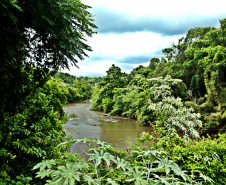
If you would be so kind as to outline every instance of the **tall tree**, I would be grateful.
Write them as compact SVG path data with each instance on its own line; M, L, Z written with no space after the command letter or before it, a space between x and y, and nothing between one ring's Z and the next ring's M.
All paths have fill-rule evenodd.
M58 90L46 90L48 86L44 88L44 92L38 88L44 86L50 75L54 74L59 68L69 68L69 65L76 65L77 61L83 59L87 56L86 51L91 51L91 47L86 44L86 36L90 36L94 33L93 28L97 28L93 21L93 16L88 11L90 7L84 4L79 0L1 0L0 5L0 75L0 164L1 172L6 171L12 175L18 175L22 169L29 171L32 164L32 160L36 162L41 159L49 156L53 157L55 151L57 152L56 145L63 140L63 136L61 102L56 101L50 97L61 96Z
M13 0L12 1L4 0L0 2L0 19L1 17L0 28L1 32L0 39L0 49L1 51L0 56L1 90L1 107L10 112L15 112L16 105L20 103L28 94L36 89L36 87L41 86L50 73L49 69L56 70L60 68L69 68L69 64L76 65L78 59L83 59L87 55L85 51L91 51L91 49L85 42L85 35L91 36L94 32L91 28L96 28L93 17L87 10L90 7L81 3L80 0L58 0L54 1L50 0L19 0L21 1ZM26 80L31 77L30 81Z

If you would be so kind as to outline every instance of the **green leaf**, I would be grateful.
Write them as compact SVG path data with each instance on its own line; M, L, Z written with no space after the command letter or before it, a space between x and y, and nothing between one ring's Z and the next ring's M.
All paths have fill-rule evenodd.
M88 175L84 175L83 178L87 183L88 181L88 185L97 184L98 184L97 179L93 179L89 176Z
M141 171L139 171L137 165L134 169L132 168L128 169L130 170L123 173L124 174L128 175L128 179L127 177L126 181L131 182L131 181L135 181L135 185L144 185L148 182L147 181L143 179L147 177L145 176L143 176L145 172Z
M75 181L80 181L80 179L79 175L81 175L81 172L77 171L78 169L76 164L78 163L74 163L70 162L71 163L66 163L66 166L59 166L57 171L56 171L51 175L55 178L53 178L53 183L62 183L66 185L68 184L71 185L71 182L73 182L73 185Z
M117 168L122 168L125 172L125 168L130 166L130 163L124 160L125 159L120 159L118 156L116 161L115 161L117 165Z
M107 182L110 184L115 185L119 185L117 182L109 178L107 178Z
M76 162L76 168L80 170L84 168L89 168L89 165L86 163L80 160L81 161Z
M69 146L73 144L81 142L86 143L92 143L90 142L94 143L93 142L97 143L100 147L101 148L111 148L111 145L109 143L102 141L98 139L86 138L82 138L78 139L70 141L64 142L59 144L58 146L65 145Z
M56 164L55 160L52 159L50 160L43 161L37 164L33 167L33 170L40 168L40 171L44 170L46 167L50 169L53 165L57 165Z
M170 167L175 173L180 174L182 173L182 171L177 164L172 161L173 160L168 160L168 158L162 159L159 158L159 161L156 162L159 163L158 168L163 168L164 166L166 174L167 175L170 171Z
M156 154L160 154L163 153L157 150L152 150L154 151L149 150L140 152L138 153L143 154L138 156L138 157L144 155L142 156L147 156L151 154L154 156L156 156Z
M169 181L173 179L165 177L164 177L162 177L158 180L161 182L166 185L170 185Z
M101 146L101 148L111 148L111 145L109 143L96 139L92 140L97 143L97 144Z
M200 177L202 177L206 183L207 180L207 182L214 183L213 179L209 177L202 174L200 174Z
M48 21L49 24L53 26L54 25L56 24L45 16L43 16L41 17Z
M101 164L102 160L106 162L109 167L111 161L115 162L115 157L107 152L104 152L104 150L102 150L99 152L98 152L94 150L95 154L91 153L93 154L89 154L90 156L90 157L89 161L94 160L96 161L96 166L99 166Z
M46 171L45 169L36 173L37 174L36 177L40 177L41 179L45 177L50 177L50 175L55 171L53 170L47 169Z

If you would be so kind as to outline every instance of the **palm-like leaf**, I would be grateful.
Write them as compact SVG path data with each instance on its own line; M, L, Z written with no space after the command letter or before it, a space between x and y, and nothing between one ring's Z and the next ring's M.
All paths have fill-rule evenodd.
M117 182L109 178L107 178L107 182L112 185L119 185Z
M143 176L145 172L140 171L139 172L138 167L133 168L135 169L131 168L130 167L129 171L122 173L128 175L128 179L127 177L126 181L131 182L131 181L135 181L135 185L144 185L148 182L145 180L143 180L147 177L145 176Z
M142 154L137 157L142 156L147 156L151 155L156 156L156 154L161 154L161 152L157 150L150 151L152 150L146 150L148 151L143 151L138 153Z
M159 178L159 181L163 184L167 185L174 184L174 185L178 184L178 183L181 184L180 182L177 183L178 179L179 180L179 179L172 177L163 177Z
M54 171L50 169L45 169L36 173L37 174L36 177L40 177L41 179L45 177L50 177L50 176Z
M109 143L96 139L92 140L97 143L101 148L111 148L111 145Z
M37 164L33 167L33 170L40 168L40 171L44 170L46 167L50 169L53 165L57 165L56 164L55 160L52 159L50 160L43 161Z
M93 179L89 176L88 175L84 175L83 178L87 183L88 181L88 185L89 185L96 184L94 185L98 184L98 180L97 179Z
M129 166L131 166L129 165L131 164L123 159L119 159L121 158L117 157L116 164L117 164L117 168L122 168L124 172L125 170L125 168Z
M84 168L88 168L89 166L89 165L81 160L78 160L75 165L76 165L76 168L80 170Z
M206 182L214 183L213 179L212 179L209 177L202 174L200 174L200 178L201 176L204 180Z
M53 184L57 184L70 185L75 183L75 181L80 181L80 176L79 178L80 172L76 170L78 170L78 169L76 165L76 163L66 163L66 166L59 166L57 171L56 171L51 175L54 177L52 181Z
M110 148L111 146L109 143L102 141L98 139L86 138L79 138L81 139L77 139L70 141L64 142L59 144L58 146L65 145L69 146L73 144L81 142L86 143L91 143L95 142L96 143L102 148Z
M99 151L101 152L93 151L96 152L88 155L90 155L90 159L88 160L95 160L96 162L96 166L99 166L101 164L102 160L106 161L107 165L109 166L111 161L114 161L115 163L115 157L107 152L104 152L104 150Z
M159 158L159 159L160 160L155 163L159 163L158 168L163 168L164 166L166 174L166 175L170 172L170 168L177 174L181 174L182 172L182 171L177 164L172 161L173 160L168 160L168 158L162 159Z

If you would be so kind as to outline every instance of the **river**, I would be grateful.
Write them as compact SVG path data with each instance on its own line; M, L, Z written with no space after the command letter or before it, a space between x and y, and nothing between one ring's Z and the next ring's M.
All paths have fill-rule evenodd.
M139 137L142 132L147 132L151 133L154 130L149 126L139 126L135 119L130 119L126 117L118 116L109 116L102 112L94 111L90 111L91 105L91 101L85 101L83 102L73 103L67 104L64 108L69 117L69 121L64 125L66 134L71 135L76 139L81 138L96 138L105 141L109 143L118 150L124 150L129 148L128 142L135 138ZM72 153L81 153L79 148L84 146L73 145L71 149ZM76 118L75 118L71 115L76 115Z

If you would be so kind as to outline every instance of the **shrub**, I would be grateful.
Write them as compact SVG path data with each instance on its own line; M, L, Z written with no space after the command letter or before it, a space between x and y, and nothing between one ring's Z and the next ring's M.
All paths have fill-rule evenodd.
M143 133L141 137L136 140L136 145L132 145L134 150L138 149L145 150L149 149L150 150L159 150L161 149L166 153L161 156L163 157L167 154L168 158L172 160L180 166L182 170L186 170L191 177L197 179L200 174L204 174L214 180L215 184L221 185L226 183L226 139L225 135L221 135L217 138L213 139L209 137L203 138L199 141L194 141L190 140L186 141L181 138L177 136L160 138L155 138L147 133ZM146 143L146 146L143 146L142 143ZM203 184L211 184L207 182Z

